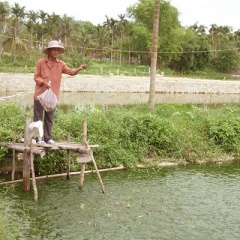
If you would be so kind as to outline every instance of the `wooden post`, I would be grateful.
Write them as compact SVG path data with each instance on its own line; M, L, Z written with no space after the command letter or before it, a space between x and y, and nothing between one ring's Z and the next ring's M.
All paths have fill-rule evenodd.
M34 165L34 157L32 143L31 141L30 146L30 158L31 166L32 180L32 184L34 192L34 199L37 203L38 199L38 192L36 184L35 172Z
M105 191L101 177L97 167L97 165L92 152L90 152L91 160L93 161L94 167L96 171L97 176L102 190L102 193L105 193ZM88 150L90 150L87 140L87 122L84 118L83 123L83 134L82 138L83 144L85 144ZM80 188L84 187L83 186L84 179L85 165L87 163L81 163L81 167L80 182Z
M30 190L30 155L28 151L26 150L24 150L23 170L23 191L25 192L29 192ZM26 114L25 118L24 135L24 147L29 147L30 145L30 140L31 142L30 136L30 132L28 131L28 127L30 124L31 120Z
M12 168L13 166L12 171L12 180L16 179L15 178L15 169L16 165L15 164L16 156L16 152L14 148L13 149L13 163L11 164L13 164ZM14 132L13 144L14 143L16 142L16 132Z
M95 168L98 179L102 190L102 193L105 193L104 185L103 184L100 174L98 170L97 165L94 158L92 153L91 152L91 157Z
M85 118L82 123L82 143L85 144L86 144L87 140L87 122ZM82 188L83 188L84 176L85 168L85 164L87 163L81 163L81 171L80 176L79 187Z
M70 179L70 151L71 150L67 149L67 173L66 171L67 175L67 179ZM71 133L68 133L67 141L68 145L70 142L70 137L71 139L70 134Z

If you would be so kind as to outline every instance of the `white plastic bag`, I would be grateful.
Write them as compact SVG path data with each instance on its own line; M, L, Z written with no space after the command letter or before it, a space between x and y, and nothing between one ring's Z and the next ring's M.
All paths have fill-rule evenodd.
M32 121L28 127L31 134L31 137L34 138L38 138L38 140L42 140L43 136L43 125L42 121L38 120L40 121L33 122Z
M43 107L44 107L45 111L51 111L55 109L57 102L57 98L54 92L53 92L51 88L48 89L40 95L38 96L37 97Z

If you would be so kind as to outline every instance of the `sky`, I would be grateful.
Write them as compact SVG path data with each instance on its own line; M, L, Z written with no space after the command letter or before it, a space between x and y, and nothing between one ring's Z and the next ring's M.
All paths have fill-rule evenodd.
M50 14L54 13L61 16L65 14L70 17L74 18L76 20L89 21L93 23L94 25L101 24L106 21L106 15L110 18L118 19L118 15L126 13L126 9L130 6L138 2L138 0L88 0L84 1L78 0L66 0L68 1L60 0L0 0L0 1L8 1L11 7L17 2L21 7L25 6L26 11L32 10L36 11L41 10ZM207 26L209 28L211 24L215 24L219 26L231 26L235 32L240 28L239 14L240 4L240 0L169 0L172 6L176 7L180 13L179 18L182 26L189 26L196 23Z

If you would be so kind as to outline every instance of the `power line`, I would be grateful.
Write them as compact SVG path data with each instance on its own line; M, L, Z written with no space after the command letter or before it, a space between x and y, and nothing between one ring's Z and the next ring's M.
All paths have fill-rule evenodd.
M149 51L131 50L126 50L114 49L107 47L101 49L97 48L87 47L71 46L65 45L64 47L69 49L71 48L75 48L83 50L102 51L102 52L107 51L126 53L145 54L150 54L153 52ZM228 49L223 49L207 50L181 51L158 51L158 54L188 54L207 53L219 52L232 51L240 51L240 48L232 48ZM11 39L12 38L13 40L14 37L4 35L0 35L0 37L3 37ZM24 42L30 43L29 39L25 39L17 38ZM34 41L31 43L40 43L40 41Z

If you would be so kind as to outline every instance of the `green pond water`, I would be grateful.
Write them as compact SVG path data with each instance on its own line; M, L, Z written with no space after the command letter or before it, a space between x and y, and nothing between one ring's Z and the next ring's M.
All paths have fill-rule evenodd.
M146 240L155 239L181 239L188 240L215 239L240 240L240 161L228 164L204 165L192 165L154 169L125 170L113 172L102 172L101 175L106 193L102 194L96 173L86 174L83 191L78 188L79 176L72 176L69 181L64 178L40 180L37 181L39 199L37 203L33 201L33 190L29 193L23 193L21 184L7 186L0 186L0 239L41 239L84 240L99 239L103 240L138 239Z

